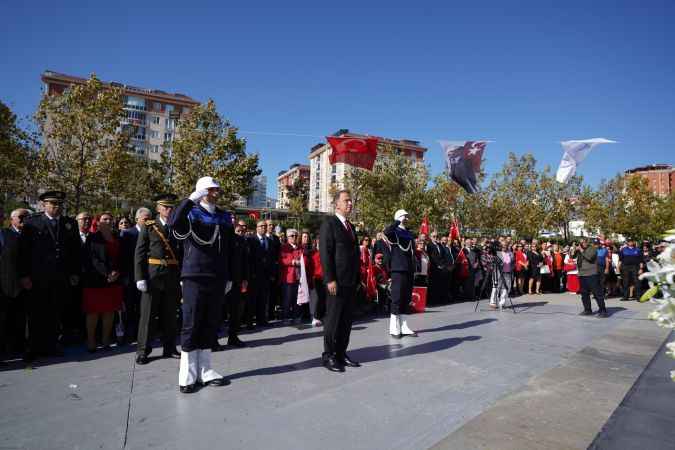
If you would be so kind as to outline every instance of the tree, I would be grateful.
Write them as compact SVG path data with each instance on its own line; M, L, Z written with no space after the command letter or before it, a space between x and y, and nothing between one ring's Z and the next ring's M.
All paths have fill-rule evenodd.
M165 182L172 187L173 192L182 195L188 195L194 188L197 180L204 176L211 176L220 183L223 193L220 201L229 206L239 195L248 196L253 190L252 179L262 172L258 167L258 155L247 155L245 148L245 140L237 136L237 129L219 115L214 101L210 100L205 104L199 105L178 120L176 138L169 149L165 149L165 155L161 167L167 178Z
M301 216L306 211L309 197L309 181L305 178L299 176L292 185L289 186L287 194L289 199L289 211L296 216Z
M372 171L351 167L346 172L344 186L351 191L355 206L354 214L356 221L362 222L367 230L380 230L393 221L393 215L396 210L401 208L406 210L410 215L412 228L417 227L422 219L427 201L427 192L428 174L426 168L422 165L414 166L409 159L389 146L382 146L378 151L378 156Z
M15 197L25 197L34 193L34 184L30 176L37 160L34 148L37 142L34 136L20 128L17 123L17 118L7 105L0 101L0 194L0 206L11 201Z
M121 88L106 86L94 74L84 83L71 86L60 95L44 95L35 117L44 140L40 152L42 164L39 173L39 179L45 188L63 190L67 195L66 203L77 211L82 208L96 207L107 202L113 195L123 195L123 192L111 192L112 184L105 181L105 174L115 170L119 173L131 173L123 167L110 167L110 162L121 163L129 160L118 156L129 150L129 137L131 130L120 125L125 115L123 107L123 92ZM125 187L125 181L118 178L117 183Z

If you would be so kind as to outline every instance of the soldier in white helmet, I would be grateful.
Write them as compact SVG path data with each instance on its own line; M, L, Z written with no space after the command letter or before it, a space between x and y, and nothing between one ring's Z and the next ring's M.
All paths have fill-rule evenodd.
M199 385L210 386L223 386L229 384L228 380L211 368L211 348L221 314L220 310L227 286L231 282L230 271L232 263L234 232L230 214L216 207L216 201L220 195L220 186L210 177L202 177L198 181L194 192L180 203L169 220L169 224L175 237L183 241L183 261L181 274L183 301L182 306L183 320L181 334L181 357L179 375L179 388L181 393L194 393Z

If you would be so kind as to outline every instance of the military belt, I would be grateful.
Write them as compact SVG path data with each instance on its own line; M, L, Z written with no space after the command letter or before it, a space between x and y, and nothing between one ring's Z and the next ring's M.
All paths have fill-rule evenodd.
M164 266L173 265L178 265L178 261L174 259L167 259L149 258L147 262L151 265L160 265Z

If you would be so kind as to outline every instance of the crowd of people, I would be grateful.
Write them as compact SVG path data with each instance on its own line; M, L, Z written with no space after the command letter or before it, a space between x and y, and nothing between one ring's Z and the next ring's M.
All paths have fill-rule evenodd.
M28 362L43 356L63 355L63 346L85 342L88 352L110 351L112 344L136 344L136 363L149 364L153 338L161 337L162 357L181 358L181 389L195 384L195 379L220 384L223 378L210 368L210 351L223 350L218 337L227 322L227 345L241 347L247 345L238 337L241 329L305 323L326 328L327 337L323 359L329 369L337 371L350 363L345 350L349 339L345 314L350 317L354 308L390 316L390 335L398 337L415 334L405 322L413 287L425 288L429 305L490 298L490 309L503 308L510 296L568 292L581 293L585 314L591 314L590 294L595 295L600 316L606 315L604 297L619 295L621 300L638 299L645 286L638 278L659 248L645 241L640 247L631 239L622 245L606 240L585 240L568 245L536 240L515 240L510 236L478 239L437 232L417 235L407 229L408 212L397 210L392 224L372 237L358 232L346 218L351 209L336 210L335 223L326 220L320 236L309 230L282 229L272 220L236 219L214 206L219 186L210 179L178 206L176 196L168 194L156 196L155 218L150 208L138 208L134 217L114 217L112 213L80 211L74 220L62 214L64 194L54 190L40 196L43 212L34 214L24 208L11 211L8 227L0 232L0 351L4 359L19 354ZM352 256L344 253L351 242L334 230L343 227L346 237L352 237L359 261L341 263ZM357 278L338 289L330 280L350 277L353 269ZM338 300L353 288L356 303L340 305ZM348 191L334 200L347 202ZM181 353L176 349L177 336L181 335ZM327 260L332 254L338 262Z

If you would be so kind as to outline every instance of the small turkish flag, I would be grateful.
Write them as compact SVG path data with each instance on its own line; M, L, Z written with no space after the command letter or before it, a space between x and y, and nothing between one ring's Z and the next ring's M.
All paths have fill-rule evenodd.
M329 159L331 164L339 162L369 170L372 170L377 154L378 137L367 137L363 138L355 137L336 137L332 136L326 138L332 149Z
M424 216L420 228L420 234L424 234L428 236L429 234L429 224L428 217L426 216Z
M250 213L249 211L248 217L256 221L260 219L260 212L258 211L251 211Z
M450 239L451 241L456 240L460 240L460 235L459 224L457 220L455 219L452 224L450 230Z

